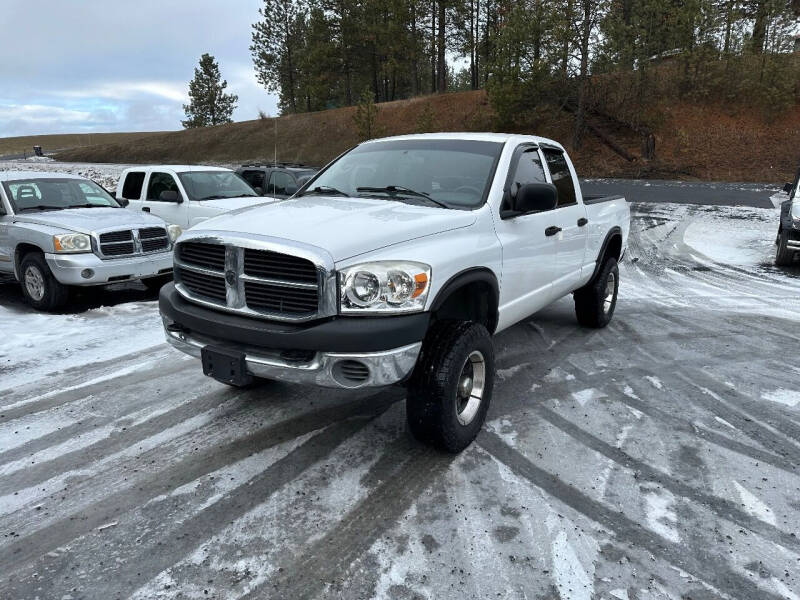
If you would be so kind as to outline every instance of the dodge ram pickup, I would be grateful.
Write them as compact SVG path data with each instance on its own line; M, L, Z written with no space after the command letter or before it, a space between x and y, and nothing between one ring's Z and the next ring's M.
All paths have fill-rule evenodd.
M142 280L147 287L158 288L172 276L172 244L181 232L180 226L168 226L159 218L142 213L136 214L123 209L102 187L85 178L66 174L10 171L0 173L0 273L10 273L20 282L24 298L33 307L42 310L53 310L66 303L69 286L94 286L130 280Z
M346 388L406 384L408 427L417 438L452 452L461 451L475 438L485 420L495 381L495 353L491 336L524 319L563 296L573 294L578 323L588 327L605 327L615 311L619 282L618 262L625 251L630 225L629 205L624 198L583 196L571 160L561 145L548 139L521 135L465 133L415 135L367 141L338 157L287 200L214 218L185 233L176 243L174 283L161 288L160 309L168 343L200 359L205 374L230 385L248 385L255 377Z
M800 252L800 197L798 197L798 188L800 188L800 171L799 169L793 183L786 183L783 189L789 195L788 200L782 202L779 226L776 241L777 248L775 262L776 266L787 266L791 264L796 254Z
M274 198L262 197L239 175L229 169L204 166L159 165L129 168L122 172L116 191L117 202L131 210L149 212L168 222L186 229L206 219L240 208L275 201Z

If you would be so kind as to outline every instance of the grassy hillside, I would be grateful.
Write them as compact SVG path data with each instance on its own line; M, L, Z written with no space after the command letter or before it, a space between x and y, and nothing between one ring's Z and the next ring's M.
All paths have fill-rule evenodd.
M571 153L581 174L587 177L639 177L772 182L787 180L794 174L800 160L796 140L800 138L800 106L795 106L776 119L769 121L751 111L732 109L723 105L699 105L686 102L662 107L660 123L654 129L656 140L656 160L627 162L595 136L588 134L581 151ZM138 163L233 163L272 159L276 143L278 159L322 165L359 141L353 118L355 107L332 110L152 135L142 138L80 148L59 153L57 158L72 161ZM493 129L494 116L484 91L476 91L423 97L379 105L377 136L425 131L488 131ZM572 115L553 108L540 111L536 121L519 130L556 139L567 145L571 139ZM599 121L595 124L632 155L641 157L641 137L611 122Z
M41 145L45 153L70 148L76 148L100 144L109 144L128 143L133 140L152 135L155 132L134 132L132 133L108 133L40 135L0 138L0 156L23 153L32 154L34 145Z

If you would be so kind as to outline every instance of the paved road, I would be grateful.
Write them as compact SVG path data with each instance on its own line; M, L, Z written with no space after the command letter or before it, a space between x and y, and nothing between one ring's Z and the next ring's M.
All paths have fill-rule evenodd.
M773 206L769 199L770 195L780 190L780 185L744 183L700 182L690 182L655 180L591 179L582 182L582 190L588 194L622 194L630 201L635 202L675 203L726 206L746 206L760 208L769 208Z
M602 331L578 328L568 298L497 336L498 384L486 427L474 445L458 456L444 455L414 442L405 431L402 389L347 393L271 383L249 391L232 390L201 376L199 364L161 345L121 359L82 366L29 382L2 396L0 416L0 598L392 598L508 598L580 600L774 599L800 596L800 358L794 350L800 341L800 279L796 270L779 271L769 264L771 245L753 234L742 254L706 256L699 245L705 231L720 238L707 249L716 253L736 228L771 230L774 211L652 204L635 206L628 259L621 265L621 296L613 323ZM69 350L85 352L76 338Z

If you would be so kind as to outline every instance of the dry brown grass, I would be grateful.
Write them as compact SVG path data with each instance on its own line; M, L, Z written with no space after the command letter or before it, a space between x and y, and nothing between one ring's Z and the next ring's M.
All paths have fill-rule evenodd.
M0 156L25 153L29 155L33 154L33 145L40 145L46 153L71 148L76 148L101 144L124 144L136 139L153 135L161 132L132 132L130 133L108 133L40 135L0 138Z
M589 177L638 177L767 182L783 181L791 178L800 161L796 144L800 134L800 106L796 105L772 121L766 121L760 113L742 110L735 112L724 104L706 105L678 102L664 108L661 123L655 130L657 160L628 163L588 133L581 151L571 153L581 175ZM277 140L275 133L275 119L249 121L214 127L166 133L114 143L81 148L60 153L58 159L74 161L136 163L233 163L272 159L276 141L279 160L321 165L359 142L353 118L354 107L286 116L277 119ZM379 105L378 132L381 136L418 132L428 124L433 131L492 131L493 114L484 91L429 96ZM552 109L543 112L538 121L519 131L553 138L567 145L572 137L572 115ZM632 132L611 128L606 130L632 154L639 156L641 140Z

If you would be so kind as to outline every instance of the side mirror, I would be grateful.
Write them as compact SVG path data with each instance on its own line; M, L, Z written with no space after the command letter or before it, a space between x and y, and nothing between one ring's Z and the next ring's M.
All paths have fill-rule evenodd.
M793 185L791 184L793 183L785 183L783 187L783 191L787 193L791 193Z
M262 196L264 195L264 191L262 187L258 186L257 186L253 188L255 189L254 190L257 195Z
M298 184L291 183L293 184L288 184L285 189L285 193L290 196L295 194L298 190L299 189L297 185Z
M116 198L117 203L121 205L119 206L126 207L129 205L129 200L125 198Z
M169 202L178 203L183 202L178 192L174 190L163 190L159 195L159 200L165 202Z
M554 185L546 183L535 183L521 186L518 190L514 202L513 210L520 214L545 211L554 209L557 205L557 190Z

